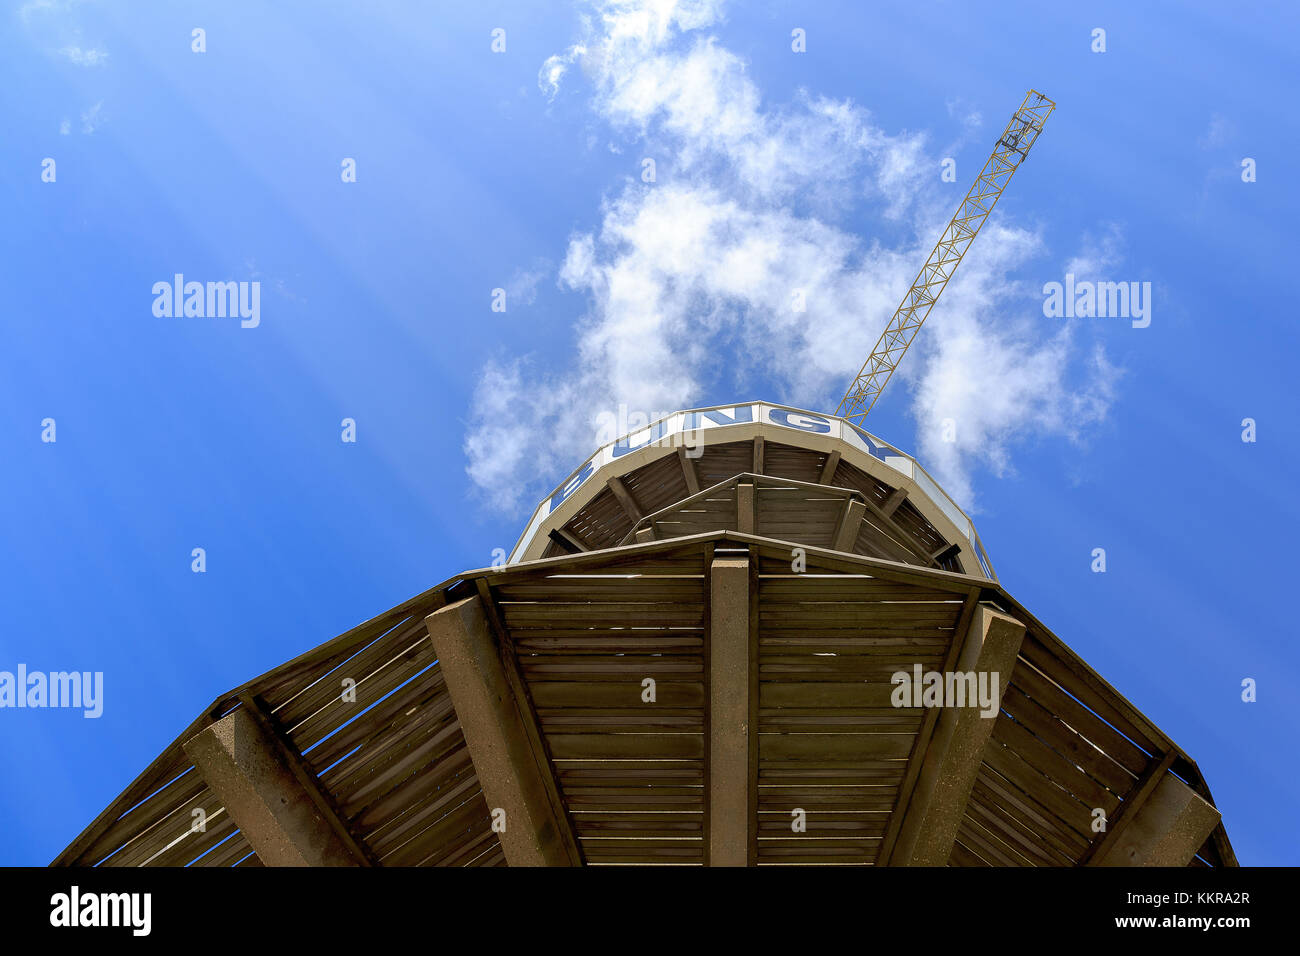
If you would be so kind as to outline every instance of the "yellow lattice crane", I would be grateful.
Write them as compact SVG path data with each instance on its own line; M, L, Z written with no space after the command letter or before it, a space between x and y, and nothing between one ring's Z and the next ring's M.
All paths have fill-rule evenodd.
M902 302L887 324L866 362L841 401L837 414L858 423L868 414L923 323L1018 167L1024 161L1055 106L1054 101L1031 89L1009 122L979 176L958 208Z

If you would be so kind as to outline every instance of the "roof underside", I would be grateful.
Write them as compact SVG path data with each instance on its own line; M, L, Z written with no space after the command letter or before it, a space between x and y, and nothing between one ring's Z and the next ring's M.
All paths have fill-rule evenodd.
M633 541L638 530L651 529L649 540L717 530L740 530L801 545L834 547L837 531L851 518L853 526L842 551L927 567L983 574L967 541L947 538L917 507L903 487L887 483L830 452L773 441L743 440L703 446L695 459L670 447L662 456L615 479L597 480L597 487L583 490L589 498L550 538L540 556L547 557L615 547ZM737 488L746 483L755 489L747 520L737 506ZM845 511L850 500L859 501L859 510Z
M897 670L951 668L956 641L977 605L993 606L1025 624L1026 633L950 855L949 865L1073 865L1085 861L1102 835L1092 832L1092 809L1102 806L1110 819L1147 792L1151 771L1166 769L1213 803L1192 760L992 580L808 545L797 573L788 540L722 530L619 546L635 529L628 521L610 550L556 557L461 575L224 696L198 718L55 862L78 865L259 865L256 856L181 745L239 707L265 714L279 739L370 862L382 865L500 865L506 863L455 708L426 630L425 616L464 598L483 600L510 667L516 670L568 823L586 864L704 863L709 814L709 566L719 552L743 553L753 568L757 669L756 862L872 864L886 859L902 824L936 725L933 710L891 707L889 675ZM1192 865L1236 865L1221 824L1198 853ZM789 828L792 807L808 811L808 832L796 836ZM647 676L657 684L657 707L645 708L640 694ZM203 810L205 829L195 829L196 810Z

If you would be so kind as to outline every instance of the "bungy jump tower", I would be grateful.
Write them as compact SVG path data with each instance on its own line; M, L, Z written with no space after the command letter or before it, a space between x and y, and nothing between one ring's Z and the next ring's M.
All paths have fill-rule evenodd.
M601 448L539 505L505 565L459 575L223 696L206 709L55 861L56 865L356 865L809 864L1007 866L1235 866L1237 862L1209 790L1193 760L1002 588L972 522L911 457L864 430L861 422L1055 105L1031 90L834 416L759 402L678 412Z

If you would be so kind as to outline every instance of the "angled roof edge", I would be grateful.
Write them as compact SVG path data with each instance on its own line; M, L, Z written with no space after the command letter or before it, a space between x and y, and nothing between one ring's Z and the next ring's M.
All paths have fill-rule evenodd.
M74 865L81 854L120 817L158 787L151 785L176 749L232 708L240 695L344 651L365 646L417 611L433 611L451 601L477 593L476 581L504 581L549 570L577 569L633 556L676 551L688 551L723 542L772 551L788 552L789 542L732 531L718 531L571 555L538 559L505 566L474 569L459 573L378 615L217 697L202 713L153 760L52 862L51 866ZM1214 806L1213 797L1195 762L1177 744L998 583L991 579L803 545L808 557L826 566L865 572L874 577L934 587L965 594L977 589L981 600L991 600L1023 620L1027 628L1050 651L1071 665L1070 670L1097 692L1109 698L1132 724L1178 757L1174 770L1201 796ZM1236 859L1221 823L1213 837L1226 858Z

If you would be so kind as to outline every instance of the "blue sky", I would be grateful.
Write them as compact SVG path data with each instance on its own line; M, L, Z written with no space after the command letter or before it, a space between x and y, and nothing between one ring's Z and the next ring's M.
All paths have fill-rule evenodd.
M595 417L764 398L830 411L1028 87L1057 99L1057 111L866 425L921 460L973 516L1005 586L1201 763L1244 864L1300 864L1300 783L1291 771L1300 701L1288 553L1298 529L1292 261L1298 196L1291 46L1300 18L1289 5L1093 4L1085 14L1036 4L700 2L641 19L636 5L372 2L350 5L30 0L0 12L1 276L9 307L0 328L1 669L103 671L104 716L57 710L0 710L0 864L46 864L215 696L513 544L534 502L596 446ZM1066 275L1152 284L1152 321L1045 318L1042 285ZM154 316L152 286L179 273L194 281L260 281L260 321ZM1240 700L1245 677L1258 680L1258 702ZM340 441L341 419L356 420L357 442ZM1089 570L1096 547L1107 549L1107 573ZM956 159L957 183L941 181L942 159ZM191 572L193 548L206 549L207 572ZM1243 418L1257 421L1257 442L1241 441ZM341 182L343 159L356 160L357 182ZM206 53L191 51L193 28L206 30ZM1106 30L1106 52L1091 52L1093 28ZM807 292L807 312L788 307L795 288ZM939 438L943 418L956 422L956 443ZM493 289L506 289L506 312L491 311ZM41 441L43 419L55 419L57 442ZM805 30L807 52L791 51L793 29ZM1241 181L1245 157L1256 161L1257 182ZM493 28L505 29L505 52L491 51Z

